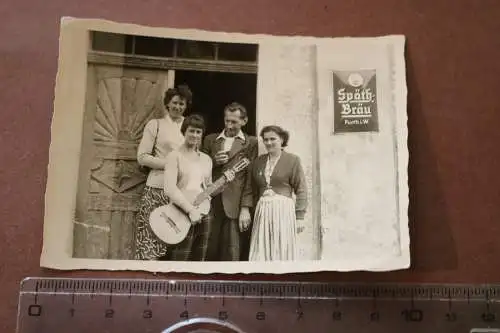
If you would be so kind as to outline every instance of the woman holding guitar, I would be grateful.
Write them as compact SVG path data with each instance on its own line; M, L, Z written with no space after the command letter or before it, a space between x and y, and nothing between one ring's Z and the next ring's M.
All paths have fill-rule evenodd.
M202 116L194 114L185 118L180 130L184 136L184 143L177 149L167 155L164 170L164 191L170 201L188 215L192 225L185 239L177 244L168 245L167 254L160 260L185 261L203 261L207 259L207 249L211 224L211 215L203 214L198 206L193 205L197 196L205 191L212 183L212 161L210 157L199 149L205 129L205 123ZM230 182L234 177L234 172L228 172L224 175Z

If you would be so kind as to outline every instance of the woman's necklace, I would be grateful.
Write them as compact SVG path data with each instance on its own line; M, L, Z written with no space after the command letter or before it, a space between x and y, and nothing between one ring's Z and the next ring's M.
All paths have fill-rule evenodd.
M265 176L267 188L265 192L264 193L265 196L270 195L272 194L271 183L271 176L276 165L281 155L281 154L276 157L272 158L270 154L268 157L268 160L266 164Z
M267 164L271 165L269 167L271 171L273 170L281 156L281 152L279 155L272 157L274 156L269 155L268 160L269 158L269 163Z

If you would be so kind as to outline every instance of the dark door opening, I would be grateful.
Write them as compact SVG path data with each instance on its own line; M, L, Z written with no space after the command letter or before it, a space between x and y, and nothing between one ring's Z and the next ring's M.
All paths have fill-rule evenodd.
M248 123L243 129L248 135L256 135L256 108L257 78L256 74L215 72L199 71L191 71L175 70L175 85L187 84L193 92L193 102L191 113L198 113L204 116L207 123L207 129L206 134L214 133L222 131L224 127L224 107L231 102L238 102L246 107L248 114Z

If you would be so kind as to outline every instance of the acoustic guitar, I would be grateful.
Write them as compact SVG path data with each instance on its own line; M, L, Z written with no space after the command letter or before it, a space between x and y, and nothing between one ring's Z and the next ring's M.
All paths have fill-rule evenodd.
M192 223L188 215L174 203L160 206L153 210L149 218L150 226L153 232L159 239L167 244L175 245L183 241L186 237L192 225ZM203 215L207 215L210 210L210 203L211 195L227 184L228 180L224 175L210 185L201 193L198 191L194 193L190 191L182 191L185 196L194 206L198 208ZM250 163L249 159L243 158L230 168L235 174L245 169Z

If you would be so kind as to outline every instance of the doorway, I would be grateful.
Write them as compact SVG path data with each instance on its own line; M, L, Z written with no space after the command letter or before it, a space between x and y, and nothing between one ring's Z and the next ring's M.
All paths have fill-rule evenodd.
M256 135L256 107L257 85L257 74L196 71L175 70L175 86L185 84L189 86L193 93L193 102L191 113L198 113L204 116L207 123L207 129L206 134L222 132L224 125L224 116L223 111L225 106L232 102L238 102L246 107L248 115L248 123L243 129L248 135Z

